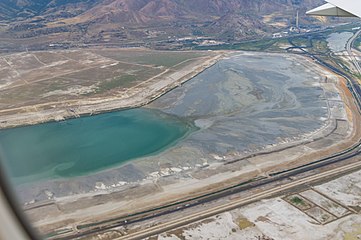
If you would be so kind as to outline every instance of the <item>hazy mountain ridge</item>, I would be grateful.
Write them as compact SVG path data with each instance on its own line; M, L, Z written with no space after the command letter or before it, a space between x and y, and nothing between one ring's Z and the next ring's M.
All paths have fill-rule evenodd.
M0 7L0 20L12 20L16 18L29 18L45 14L48 12L54 12L67 7L74 8L81 3L85 3L84 7L85 11L87 9L86 5L91 6L95 3L100 1L96 0L1 0Z
M303 7L316 4L323 1L297 0L211 0L2 0L0 4L1 7L0 12L4 19L11 19L25 11L30 11L34 16L56 11L54 8L62 9L67 8L64 6L72 7L76 7L82 4L83 9L86 10L94 6L91 12L99 10L104 10L128 12L136 12L150 16L180 16L192 13L195 14L222 16L230 12L244 11L263 12L279 11L281 7L298 6Z
M296 11L300 11L301 23L307 24L318 21L304 15L305 11L323 2L322 0L313 1L309 0L39 0L3 0L0 6L6 6L0 8L0 19L9 23L7 33L16 38L25 38L39 36L46 36L51 34L68 33L67 38L71 40L86 42L138 41L167 39L172 36L180 37L191 36L211 36L217 39L229 41L262 36L294 24Z

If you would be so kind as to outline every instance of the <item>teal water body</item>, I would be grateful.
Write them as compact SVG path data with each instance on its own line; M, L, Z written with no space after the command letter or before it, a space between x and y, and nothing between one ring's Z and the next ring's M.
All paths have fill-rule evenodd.
M195 128L173 116L163 114L157 111L142 109L133 109L124 111L109 113L59 122L55 122L11 129L1 130L0 135L1 156L10 175L16 184L46 179L65 178L85 175L115 166L120 165L129 160L154 154L172 145Z

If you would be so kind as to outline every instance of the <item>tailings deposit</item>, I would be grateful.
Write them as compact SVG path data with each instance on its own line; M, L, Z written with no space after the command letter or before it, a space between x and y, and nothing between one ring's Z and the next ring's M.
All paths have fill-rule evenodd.
M333 94L335 98L340 98L337 93L325 91L320 84L324 77L303 64L299 58L286 55L238 53L220 61L197 76L142 108L110 113L64 121L4 130L0 131L1 152L10 173L17 184L42 180L47 180L41 185L56 193L54 186L60 186L52 183L52 179L62 179L62 195L68 195L66 178L70 178L68 191L73 193L91 190L97 181L110 185L118 181L140 181L147 178L149 174L167 166L179 167L178 171L241 157L251 153L266 149L271 146L303 139L326 125L330 115L327 98ZM81 176L75 189L73 178Z

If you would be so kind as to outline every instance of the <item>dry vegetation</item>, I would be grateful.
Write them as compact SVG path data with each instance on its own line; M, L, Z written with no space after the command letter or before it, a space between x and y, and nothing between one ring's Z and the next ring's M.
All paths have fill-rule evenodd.
M204 63L213 58L220 55L215 53L203 52L180 52L152 51L144 49L94 49L92 50L52 51L36 52L25 52L16 54L4 55L0 57L0 73L2 77L0 81L0 115L7 116L22 113L38 113L45 110L60 109L75 111L77 107L110 100L116 100L134 97L135 94L143 93L143 100L163 91L165 86L174 84L178 81L183 81L207 67ZM105 108L99 111L117 109L113 105L110 109ZM156 88L153 92L149 90L150 85ZM132 107L132 103L129 103L126 107ZM59 118L68 117L60 114ZM158 83L165 81L162 86ZM4 117L3 125L7 122ZM89 112L85 110L83 114Z

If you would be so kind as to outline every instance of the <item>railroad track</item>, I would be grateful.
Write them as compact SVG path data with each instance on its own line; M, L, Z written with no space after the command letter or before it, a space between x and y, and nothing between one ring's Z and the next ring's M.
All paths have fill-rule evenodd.
M346 49L350 58L358 73L359 74L361 74L361 68L357 60L353 54L352 51L352 46L354 42L361 33L361 30L358 30L348 41L346 47Z
M215 215L238 208L245 205L258 201L262 199L271 197L300 186L313 183L335 175L339 175L361 167L361 162L357 162L351 164L334 169L298 180L278 186L269 190L266 190L260 193L257 193L242 199L232 201L231 203L222 205L205 211L201 213L195 213L179 219L164 223L143 230L117 238L115 239L120 240L126 239L129 240L136 240L141 239L168 231Z
M72 239L102 232L130 224L140 222L172 213L183 210L187 208L210 202L220 198L244 191L250 190L320 168L344 161L361 154L361 141L347 149L325 158L297 167L269 174L270 177L260 178L254 181L243 182L215 192L178 202L141 212L102 221L97 223L80 225L77 226L78 233L73 232L66 236L61 237L59 236L51 239ZM124 239L141 239L192 223L211 216L240 207L253 202L282 193L284 191L322 180L323 178L348 172L348 171L361 168L361 162L357 162L291 182L257 194L234 201L232 203L221 205L206 211L196 213L176 220L165 223L118 238L119 240ZM349 89L352 93L357 103L359 112L361 113L361 88L354 83L351 77L341 71L300 47L304 54L314 59L321 65L329 69L347 80Z
M55 239L61 239L66 240L89 235L113 229L119 227L141 222L158 217L166 215L192 207L203 204L244 191L255 189L260 187L287 179L289 179L301 174L327 166L338 163L357 156L361 154L361 143L357 143L351 148L340 153L321 159L317 161L294 168L277 172L271 173L268 178L264 177L258 179L240 183L218 191L182 201L141 212L129 215L107 220L93 224L78 225L79 233L69 233L70 235L59 238L55 236ZM356 164L348 165L327 172L341 174L343 169L349 170L349 168L361 167L361 162L357 162ZM306 178L311 179L318 176L325 176L325 174L320 174ZM302 181L296 181L294 182L297 186L302 185ZM254 194L251 198L256 201L262 198L255 198ZM266 193L272 190L267 190ZM263 191L259 196L262 196ZM291 182L289 185L293 186ZM197 220L192 220L193 222Z

